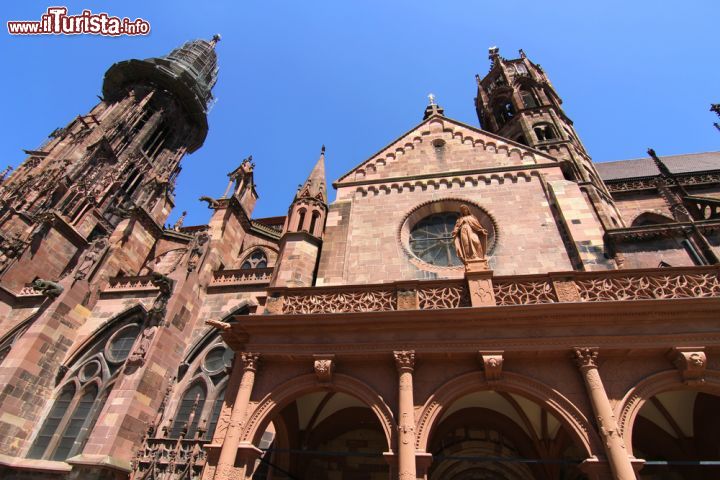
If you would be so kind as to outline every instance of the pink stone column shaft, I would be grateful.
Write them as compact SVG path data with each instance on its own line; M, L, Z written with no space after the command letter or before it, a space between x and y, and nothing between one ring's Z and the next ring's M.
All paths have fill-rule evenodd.
M635 480L636 476L629 457L623 440L619 433L617 422L601 379L597 366L598 349L592 348L576 348L574 352L574 358L582 374L591 403L603 441L614 479L619 480Z
M236 473L234 466L237 454L247 409L253 388L259 355L255 353L242 353L235 363L236 368L241 366L243 370L241 382L236 397L233 407L229 423L219 457L215 477L215 479L219 479L240 478L239 473Z
M398 426L399 430L398 453L398 476L400 480L416 480L415 441L415 430L413 384L413 375L415 356L415 351L395 351L394 356L399 375L399 415Z

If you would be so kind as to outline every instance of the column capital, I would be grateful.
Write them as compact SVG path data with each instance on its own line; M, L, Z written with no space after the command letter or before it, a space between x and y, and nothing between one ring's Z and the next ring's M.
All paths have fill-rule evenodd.
M396 366L399 372L408 371L413 371L415 363L415 350L409 350L407 351L394 351L393 354L395 360Z
M251 371L256 372L258 366L260 354L259 353L245 352L241 352L241 360L244 371Z
M599 353L599 349L596 347L575 347L573 350L573 358L577 365L580 369L589 368L597 368L597 360Z

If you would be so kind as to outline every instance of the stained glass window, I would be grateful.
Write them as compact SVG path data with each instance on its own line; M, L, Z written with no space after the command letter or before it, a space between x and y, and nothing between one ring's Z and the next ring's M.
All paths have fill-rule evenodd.
M459 215L455 211L430 215L415 225L410 234L410 248L413 254L425 262L439 266L457 266L462 264L456 253L452 232Z

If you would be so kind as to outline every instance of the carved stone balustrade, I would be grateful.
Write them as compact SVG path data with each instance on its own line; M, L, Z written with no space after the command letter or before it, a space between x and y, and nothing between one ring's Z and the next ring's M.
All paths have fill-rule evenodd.
M210 284L210 287L223 287L230 286L253 285L269 284L273 272L273 268L256 268L252 269L220 270L213 273L214 277Z
M720 297L720 267L703 266L593 272L562 272L538 275L500 276L491 278L495 306L503 306L579 302L598 302ZM269 289L266 310L267 314L319 314L406 310L451 309L471 306L468 285L464 279L436 281L399 282L375 285L358 285L325 287Z
M42 294L41 292L37 290L31 285L25 285L20 291L17 295L20 296L41 296Z
M104 291L105 292L145 291L154 291L159 289L152 283L152 275L144 275L142 276L132 276L114 277L109 280L109 284Z

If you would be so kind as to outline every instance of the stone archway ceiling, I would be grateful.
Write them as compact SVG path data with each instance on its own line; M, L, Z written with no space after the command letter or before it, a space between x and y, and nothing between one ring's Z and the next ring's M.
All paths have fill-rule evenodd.
M491 391L479 391L465 396L457 400L445 411L438 424L454 413L466 408L481 407L496 411L510 418L531 437L543 438L543 409L537 403L522 396L511 393L502 393ZM554 438L561 426L560 422L551 412L546 412L547 434L548 438Z
M362 401L350 395L340 392L314 392L305 395L297 399L296 403L298 411L299 427L304 430L311 428L338 411L352 407L368 408Z
M684 391L672 391L659 394L654 397L643 406L638 415L650 421L673 437L678 438L678 433L685 437L689 438L694 436L694 428L693 423L695 404L698 393L697 391L682 390Z

